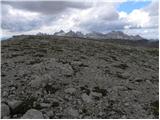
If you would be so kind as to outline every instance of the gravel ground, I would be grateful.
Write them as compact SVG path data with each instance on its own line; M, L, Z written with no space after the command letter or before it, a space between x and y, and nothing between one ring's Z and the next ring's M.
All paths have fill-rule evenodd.
M111 119L118 118L125 119L134 118L132 119L158 118L159 114L159 82L158 69L159 71L158 62L159 52L158 48L152 48L138 47L107 42L102 42L76 38L70 38L50 36L18 36L9 40L1 41L1 55L2 59L1 64L1 94L2 98L1 105L1 118L19 118L23 119L28 118L32 119L41 118L48 119L55 118L79 118L84 119L104 118Z

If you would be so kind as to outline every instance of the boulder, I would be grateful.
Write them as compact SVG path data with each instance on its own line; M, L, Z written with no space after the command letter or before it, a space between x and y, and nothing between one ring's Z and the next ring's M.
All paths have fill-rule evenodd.
M140 77L136 77L134 80L134 81L139 83L140 82L144 81L144 79Z
M46 113L48 117L50 117L54 116L54 114L52 110L48 111Z
M7 97L9 95L7 91L4 91L2 94L3 97Z
M92 97L97 98L101 98L102 97L102 93L95 92L91 92Z
M60 69L62 71L61 75L62 74L66 76L71 76L74 72L74 71L70 65L68 64L62 64L64 65L59 65Z
M64 90L64 92L70 94L74 94L76 91L76 89L74 88L68 88Z
M88 103L92 103L93 101L90 96L89 96L85 93L83 93L81 97L84 102Z
M125 79L126 79L130 77L129 73L125 72L121 74L116 75L120 78Z
M67 108L67 114L75 118L78 118L79 116L78 110L77 110L73 108L69 108L68 110Z
M37 76L36 75L35 79L31 80L31 82L29 83L31 87L35 88L39 88L41 86L42 82L41 78Z
M48 108L52 106L52 104L46 103L40 103L40 107L43 108Z
M10 111L9 106L3 103L1 105L1 118L6 117L4 116L9 116L10 115Z
M19 106L21 105L22 101L14 100L9 101L7 102L10 108L13 110Z
M81 66L83 63L80 61L72 61L71 64L73 66Z
M43 119L44 118L42 112L39 111L35 109L31 109L29 110L23 115L21 119Z

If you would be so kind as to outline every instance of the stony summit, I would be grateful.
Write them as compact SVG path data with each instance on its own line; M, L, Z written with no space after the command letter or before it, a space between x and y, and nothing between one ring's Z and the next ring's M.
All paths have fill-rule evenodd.
M158 71L159 69L158 64L159 50L151 43L147 43L139 41L134 44L127 41L125 42L115 42L107 40L106 41L94 40L86 38L66 37L46 35L24 35L20 36L17 36L1 42L1 53L2 57L1 66L1 81L2 97L1 106L2 110L1 114L1 118L15 118L13 119L21 118L23 119L28 118L32 119L71 118L93 119L98 118L114 119L119 118L123 119L126 118L144 118L158 118L159 114L159 85L158 87L159 79Z

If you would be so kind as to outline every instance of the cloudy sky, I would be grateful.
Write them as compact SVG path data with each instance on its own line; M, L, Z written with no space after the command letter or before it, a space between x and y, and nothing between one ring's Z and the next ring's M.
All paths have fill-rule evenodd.
M158 0L61 0L57 1L49 0L2 0L1 3L1 25L2 35L4 36L22 34L35 34L41 32L52 34L57 31L61 30L67 31L71 30L76 31L81 31L85 33L95 31L104 33L115 30L124 32L130 34L134 35L138 34L146 38L158 38L158 19L159 15L158 11L158 4L159 6Z

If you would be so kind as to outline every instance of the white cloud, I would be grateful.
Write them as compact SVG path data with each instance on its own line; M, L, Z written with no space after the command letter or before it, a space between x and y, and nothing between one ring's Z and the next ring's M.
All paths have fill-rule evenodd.
M119 18L124 21L128 22L129 25L126 25L125 28L143 28L152 27L153 25L153 18L150 16L148 15L150 14L142 9L136 9L131 12L132 13L127 14L127 13L123 11L119 12Z
M21 18L27 20L32 20L38 18L40 14L35 12L31 12L22 10L14 9L10 7L8 11L8 15L13 18L16 17L17 18Z
M51 6L55 6L55 4L51 5L48 4L52 2L49 2L44 6L42 5L46 3L44 2L36 6L30 10L30 3L29 5L24 2L22 5L26 7L19 6L18 7L16 1L13 5L7 4L2 5L2 23L3 33L8 34L34 34L38 32L45 32L51 34L62 29L65 31L73 30L76 31L81 31L85 32L94 31L105 32L109 30L119 30L126 29L123 31L131 31L129 32L135 34L137 29L141 35L146 36L151 32L153 33L153 30L151 31L148 29L152 28L156 31L158 28L158 11L157 2L153 2L149 5L144 8L138 9L134 9L131 13L127 13L124 11L117 11L116 7L120 4L126 0L124 0L117 2L110 2L94 0L95 1L88 0L88 2L78 5L76 5L80 2L75 2L71 4L65 2L64 4L53 7ZM156 36L157 32L154 32L154 36ZM50 6L49 8L43 7L45 6ZM64 5L66 9L62 9ZM139 28L143 28L143 30ZM34 5L31 6L34 7Z
M158 39L159 38L159 34L157 29L153 28L148 28L150 29L144 28L140 28L142 29L136 28L134 29L124 29L123 32L128 34L131 35L139 35L145 38L150 39Z
M146 12L142 10L133 10L128 16L127 18L128 22L132 24L137 27L145 27L149 26L150 18L149 13Z
M101 29L102 26L104 26L104 24L108 26L107 23L114 21L116 21L118 18L118 14L114 6L115 6L115 3L101 3L97 4L93 4L92 8L84 9L69 8L62 12L56 16L57 18L56 20L52 20L52 18L50 22L47 26L47 24L43 22L45 24L37 28L35 27L29 32L38 31L52 33L60 30L61 29L65 30L63 31L68 31L72 29L72 30L79 31L88 32L86 31L93 29L91 28L98 27L97 29ZM11 7L12 9L12 13L7 12L9 16L12 15L12 18L19 18L19 20L25 20L29 22L27 23L32 23L32 21L30 20L28 20L27 16L30 15L30 17L28 18L33 19L39 21L39 20L43 21L50 16L45 16L46 18L42 19L41 19L38 17L42 15L41 14L37 14L33 12L28 12L27 11L28 15L24 15L24 10L19 11L19 9L16 9ZM14 22L15 28L16 26L19 27ZM33 13L34 14L29 14L29 13ZM7 18L5 17L3 16L3 18ZM97 26L97 22L99 25ZM3 22L6 23L6 22L7 21ZM13 25L12 27L14 27Z
M37 27L35 26L39 25L40 21L39 22L40 15L39 13L26 11L13 8L13 7L7 5L3 5L5 6L2 6L2 19L1 17L2 23L2 28L5 29L9 30L10 31L23 31L32 29L32 27Z
M159 2L159 0L152 0L150 4L142 9L144 10L150 14L150 16L158 16Z
M119 13L119 18L122 19L127 18L127 13L123 11L122 11L120 12Z
M131 13L127 13L124 11L120 11L119 14L119 19L125 22L126 24L123 31L126 33L131 34L138 34L144 37L145 38L156 38L156 40L159 36L158 29L159 24L158 23L159 14L158 13L158 4L159 4L157 0L153 0L149 5L143 8L133 10Z

